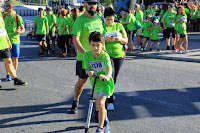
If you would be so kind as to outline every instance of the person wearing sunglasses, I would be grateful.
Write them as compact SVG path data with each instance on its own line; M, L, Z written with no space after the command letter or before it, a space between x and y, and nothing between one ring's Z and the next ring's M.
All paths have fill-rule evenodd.
M75 86L75 92L73 101L71 111L72 114L76 114L78 112L78 108L79 98L87 81L88 76L85 72L85 69L82 68L83 55L87 50L91 50L90 45L89 47L89 42L88 38L91 33L95 31L102 33L103 33L102 21L100 17L96 15L95 16L98 1L96 0L85 0L84 3L85 10L84 14L80 15L76 20L73 26L73 30L72 33L75 47L78 49L76 67L76 75L78 76L78 80Z
M14 6L13 2L9 1L7 1L4 6L5 12L6 12L3 16L3 17L5 24L5 28L8 34L8 36L10 40L12 45L11 52L12 57L13 61L13 65L15 69L15 71L17 71L18 65L18 59L20 55L20 34L24 33L25 31L23 20L21 16L19 15L13 10ZM6 80L8 81L12 80L12 79L7 69L7 73Z

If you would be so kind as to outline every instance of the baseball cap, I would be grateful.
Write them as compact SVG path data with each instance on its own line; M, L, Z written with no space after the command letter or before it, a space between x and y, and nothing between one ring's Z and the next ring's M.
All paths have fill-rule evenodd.
M157 19L154 20L155 23L159 23L159 20Z
M121 11L120 14L121 15L123 15L127 13L125 11Z
M47 7L46 10L51 10L51 8L49 7Z
M182 21L187 22L187 18L184 16L182 16L181 19Z
M86 0L83 2L89 2L87 3L92 2L98 3L98 0Z

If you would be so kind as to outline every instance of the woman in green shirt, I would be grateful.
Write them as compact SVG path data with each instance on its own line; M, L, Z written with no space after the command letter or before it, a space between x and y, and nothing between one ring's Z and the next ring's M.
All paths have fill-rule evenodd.
M103 29L105 38L105 47L107 52L111 58L113 64L112 65L114 69L113 77L114 81L115 84L120 69L123 63L124 59L124 53L123 44L126 44L128 41L126 32L122 24L117 22L114 22L115 11L110 7L107 7L104 12L105 22L103 25ZM108 100L108 104L107 109L110 110L114 110L114 104L113 94Z
M172 50L176 49L175 48L175 28L174 30L175 26L175 23L173 22L176 17L176 12L174 10L174 4L170 4L168 7L168 12L165 13L163 17L163 25L165 30L166 28L166 36L167 50L170 50L170 33L172 33Z

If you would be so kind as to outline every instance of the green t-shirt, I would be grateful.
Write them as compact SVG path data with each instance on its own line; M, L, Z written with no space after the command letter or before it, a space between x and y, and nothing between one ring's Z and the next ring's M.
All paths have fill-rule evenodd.
M169 13L171 12L167 11L167 13L166 11L163 17L164 19L165 17L165 23L166 27L171 28L175 27L175 23L173 23L173 21L176 17L176 12Z
M0 16L0 50L7 49L8 48L8 44L6 36L7 35L4 22L3 18Z
M159 32L163 30L162 29L160 25L156 26L151 26L155 29L152 29L152 34L151 39L154 40L158 40L159 38Z
M147 16L147 11L145 9L143 12L143 19L144 21Z
M190 17L191 15L190 19L192 20L196 19L196 11L198 10L194 9L191 9L190 12Z
M69 26L72 26L72 28L74 23L73 16L69 16L71 17L67 20L69 20Z
M56 17L56 21L58 18L58 14L54 14Z
M123 22L126 22L126 19L121 18L122 23ZM127 28L127 24L122 24L125 29Z
M101 12L97 14L100 15L98 16L102 17L103 13Z
M129 19L130 21L129 25L128 23L127 26L127 27L129 30L130 31L136 30L136 26L135 23L136 19L134 15L130 13L131 14L127 15L126 19L126 23Z
M177 14L176 17L176 21L181 19L181 17L185 16L187 19L187 15L186 14L182 15ZM179 22L175 23L175 30L177 30L178 26L181 22L180 20Z
M139 21L141 16L143 19L143 13L140 9L137 13L136 11L136 16L135 16L137 21ZM142 24L143 22L144 21L139 22Z
M58 23L58 26L60 22L63 18L59 16L56 22L57 25Z
M191 13L190 12L188 8L185 8L185 13L187 14Z
M18 15L18 26L16 20L15 13L11 16L6 15L5 20L4 18L5 28L6 30L9 38L11 42L11 44L19 44L20 42L20 35L18 34L16 34L16 30L20 27L17 27L23 25L23 21L22 17Z
M62 35L66 35L69 34L69 28L68 30L69 23L68 19L66 17L60 21L59 26L58 34L60 34L66 24L66 29L62 34Z
M102 74L106 75L107 73L106 67L107 69L110 65L111 66L110 58L108 54L106 52L102 51L100 55L96 58L93 57L92 52L91 50L84 52L83 63L83 69L92 70L93 70L97 73L98 77L101 73ZM114 90L114 83L112 77L111 77L109 81L101 81L98 79L97 79L95 88L95 92L104 92L108 94L110 97L113 94ZM94 83L94 77L90 77L90 82L92 87Z
M47 15L46 11L43 11L43 16L46 16Z
M46 23L48 23L48 22L47 18L43 16L41 19L39 16L36 16L34 19L35 24L36 22L37 27L36 34L41 35L45 35L46 33L47 28L46 27Z
M148 22L144 22L143 29L143 36L146 37L150 37L150 31L152 30L147 30L144 28L151 28L153 24L152 24L151 20L148 24Z
M196 18L200 18L200 8L198 8L196 12Z
M102 21L100 17L97 15L93 16L95 17L93 18L86 17L83 13L83 15L79 16L76 20L73 26L73 29L72 34L75 35L79 36L80 37L80 41L83 47L86 51L91 49L89 45L89 41L88 38L90 34L94 31L96 31L102 33L103 33ZM79 50L77 54L77 59L78 61L82 61L83 59L83 55Z
M118 41L113 41L115 42L105 42L105 44L106 50L110 57L117 58L123 57L124 56L124 52L122 43ZM122 38L123 35L127 35L125 30L122 24L120 23L114 22L113 26L110 26L112 27L106 25L106 23L103 23L103 29L104 29L103 33L105 37L109 35L110 35L114 34L115 36L116 38L116 36Z
M56 16L53 14L49 15L46 15L47 19L48 19L48 23L49 29L51 29L54 23L53 24L53 20L56 20ZM52 30L53 31L55 31L56 30L55 25Z
M179 34L186 34L187 28L186 23L180 23L178 26L177 30Z
M147 15L150 15L151 13L151 9L148 8L147 11Z

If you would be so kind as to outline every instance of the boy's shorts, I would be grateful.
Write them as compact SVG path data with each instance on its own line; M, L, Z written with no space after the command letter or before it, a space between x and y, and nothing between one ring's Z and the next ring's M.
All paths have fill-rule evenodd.
M46 35L37 35L37 41L46 41Z
M160 40L151 39L152 42L158 42Z
M146 40L149 40L150 38L151 37L142 37L145 39L146 38Z
M180 34L180 38L182 38L186 37L186 34Z
M142 36L142 28L141 28L137 30L136 35L138 35Z
M6 49L0 50L0 58L2 59L11 58L10 51L8 48Z
M111 97L106 94L108 93L102 92L94 92L94 96L95 98L104 97L109 98Z
M76 64L76 77L78 74L79 78L86 79L89 77L85 72L85 69L82 68L82 61L77 61Z
M19 58L20 54L20 43L18 44L12 44L12 49L10 51L12 56L18 58Z

